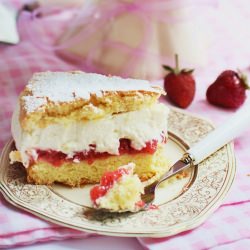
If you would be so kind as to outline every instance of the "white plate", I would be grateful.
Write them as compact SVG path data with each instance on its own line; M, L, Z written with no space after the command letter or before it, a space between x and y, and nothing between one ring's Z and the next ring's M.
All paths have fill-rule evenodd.
M191 229L201 224L218 206L228 191L233 181L236 169L233 148L232 144L226 145L204 161L195 168L191 168L187 171L188 177L178 179L174 177L162 185L158 190L155 203L159 205L159 209L144 211L133 214L125 214L102 217L102 220L90 219L84 215L84 211L90 206L89 193L90 185L83 188L71 188L60 185L54 185L50 187L42 185L35 185L27 184L25 169L19 164L10 165L8 156L15 143L11 140L5 147L2 153L0 165L0 189L7 200L14 205L46 220L68 227L100 234L117 236L158 237L167 236ZM166 145L166 154L172 164L179 159L188 146L196 142L206 135L213 127L209 122L201 118L173 109L170 114L169 119L169 139Z

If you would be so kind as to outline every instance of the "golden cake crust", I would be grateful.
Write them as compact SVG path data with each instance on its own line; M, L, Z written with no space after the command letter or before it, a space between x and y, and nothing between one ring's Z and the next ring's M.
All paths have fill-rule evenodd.
M70 72L46 72L34 74L29 83L21 94L19 99L20 109L20 124L25 131L31 131L35 126L44 127L52 123L67 123L72 121L89 120L101 118L105 116L123 112L127 112L137 110L151 105L157 102L160 95L164 93L161 88L154 86L147 85L147 82L131 79L124 79L116 77L110 77L102 76L104 84L103 89L89 89L84 92L84 88L89 85L88 79L84 79L86 73L78 71ZM60 87L60 75L66 74L62 81L62 85L73 85L76 80L76 86L72 86L66 93L61 85ZM95 81L96 76L100 86L102 80L101 75L93 74L91 81ZM111 79L113 85L108 86L104 85ZM129 85L126 87L121 87L123 83ZM139 85L133 89L132 84L134 80L134 86ZM117 87L115 82L118 82ZM72 80L72 82L67 81ZM55 86L53 84L54 80Z

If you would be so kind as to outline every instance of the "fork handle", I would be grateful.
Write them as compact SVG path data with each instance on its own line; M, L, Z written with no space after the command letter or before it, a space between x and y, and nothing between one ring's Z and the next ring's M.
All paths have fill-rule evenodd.
M242 108L217 128L211 132L203 139L190 148L187 152L193 159L194 165L198 164L220 148L238 136L245 130L250 127L250 111L248 106L244 106L246 107Z

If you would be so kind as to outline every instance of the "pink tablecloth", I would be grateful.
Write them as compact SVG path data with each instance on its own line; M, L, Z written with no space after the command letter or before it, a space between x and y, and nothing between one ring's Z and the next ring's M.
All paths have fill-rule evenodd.
M146 248L151 249L166 249L170 250L179 249L250 249L250 177L246 175L250 172L250 130L243 135L235 140L235 150L238 166L237 175L232 188L227 198L217 211L202 225L196 229L181 233L175 236L157 239L143 238L138 239L141 244ZM31 76L33 72L48 70L67 70L76 69L77 67L70 64L57 57L54 52L43 51L32 44L28 37L25 29L21 29L21 35L22 41L19 45L15 46L0 45L0 84L1 88L0 95L0 148L10 137L10 118L16 102L18 95ZM41 241L64 239L73 237L78 238L88 237L89 234L61 227L44 221L29 214L19 210L7 203L0 194L0 247L13 247L18 245L31 244ZM215 77L219 69L211 67L202 71L196 72L197 86L197 91L195 99L188 111L202 115L208 118L218 124L223 123L233 112L210 106L205 99L205 92L208 85ZM57 22L65 17L60 14L44 17L43 18L46 29L42 31L37 29L36 34L42 37L52 37L65 26L63 21ZM228 58L220 58L224 64ZM244 105L250 106L250 99ZM18 24L23 28L22 22Z

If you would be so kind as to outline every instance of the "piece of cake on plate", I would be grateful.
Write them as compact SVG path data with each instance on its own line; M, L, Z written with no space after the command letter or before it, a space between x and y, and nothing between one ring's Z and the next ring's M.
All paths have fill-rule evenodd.
M167 119L169 110L165 105L158 103L158 99L162 92L161 88L150 85L148 81L131 79L124 79L117 77L109 77L97 74L75 71L71 72L44 72L34 74L22 93L12 119L12 133L17 150L10 153L11 162L20 161L27 170L27 182L38 184L51 184L55 182L63 183L72 186L79 186L90 183L98 183L102 175L108 171L113 171L131 162L135 163L135 172L139 177L143 181L167 171L169 167L164 150L167 134Z
M121 212L128 211L135 212L139 210L143 207L144 203L141 199L141 196L144 192L144 187L137 174L133 174L135 165L133 163L129 163L129 164L121 167L114 171L106 172L101 178L100 184L93 187L90 192L90 196L92 201L95 208L100 208L115 212Z

